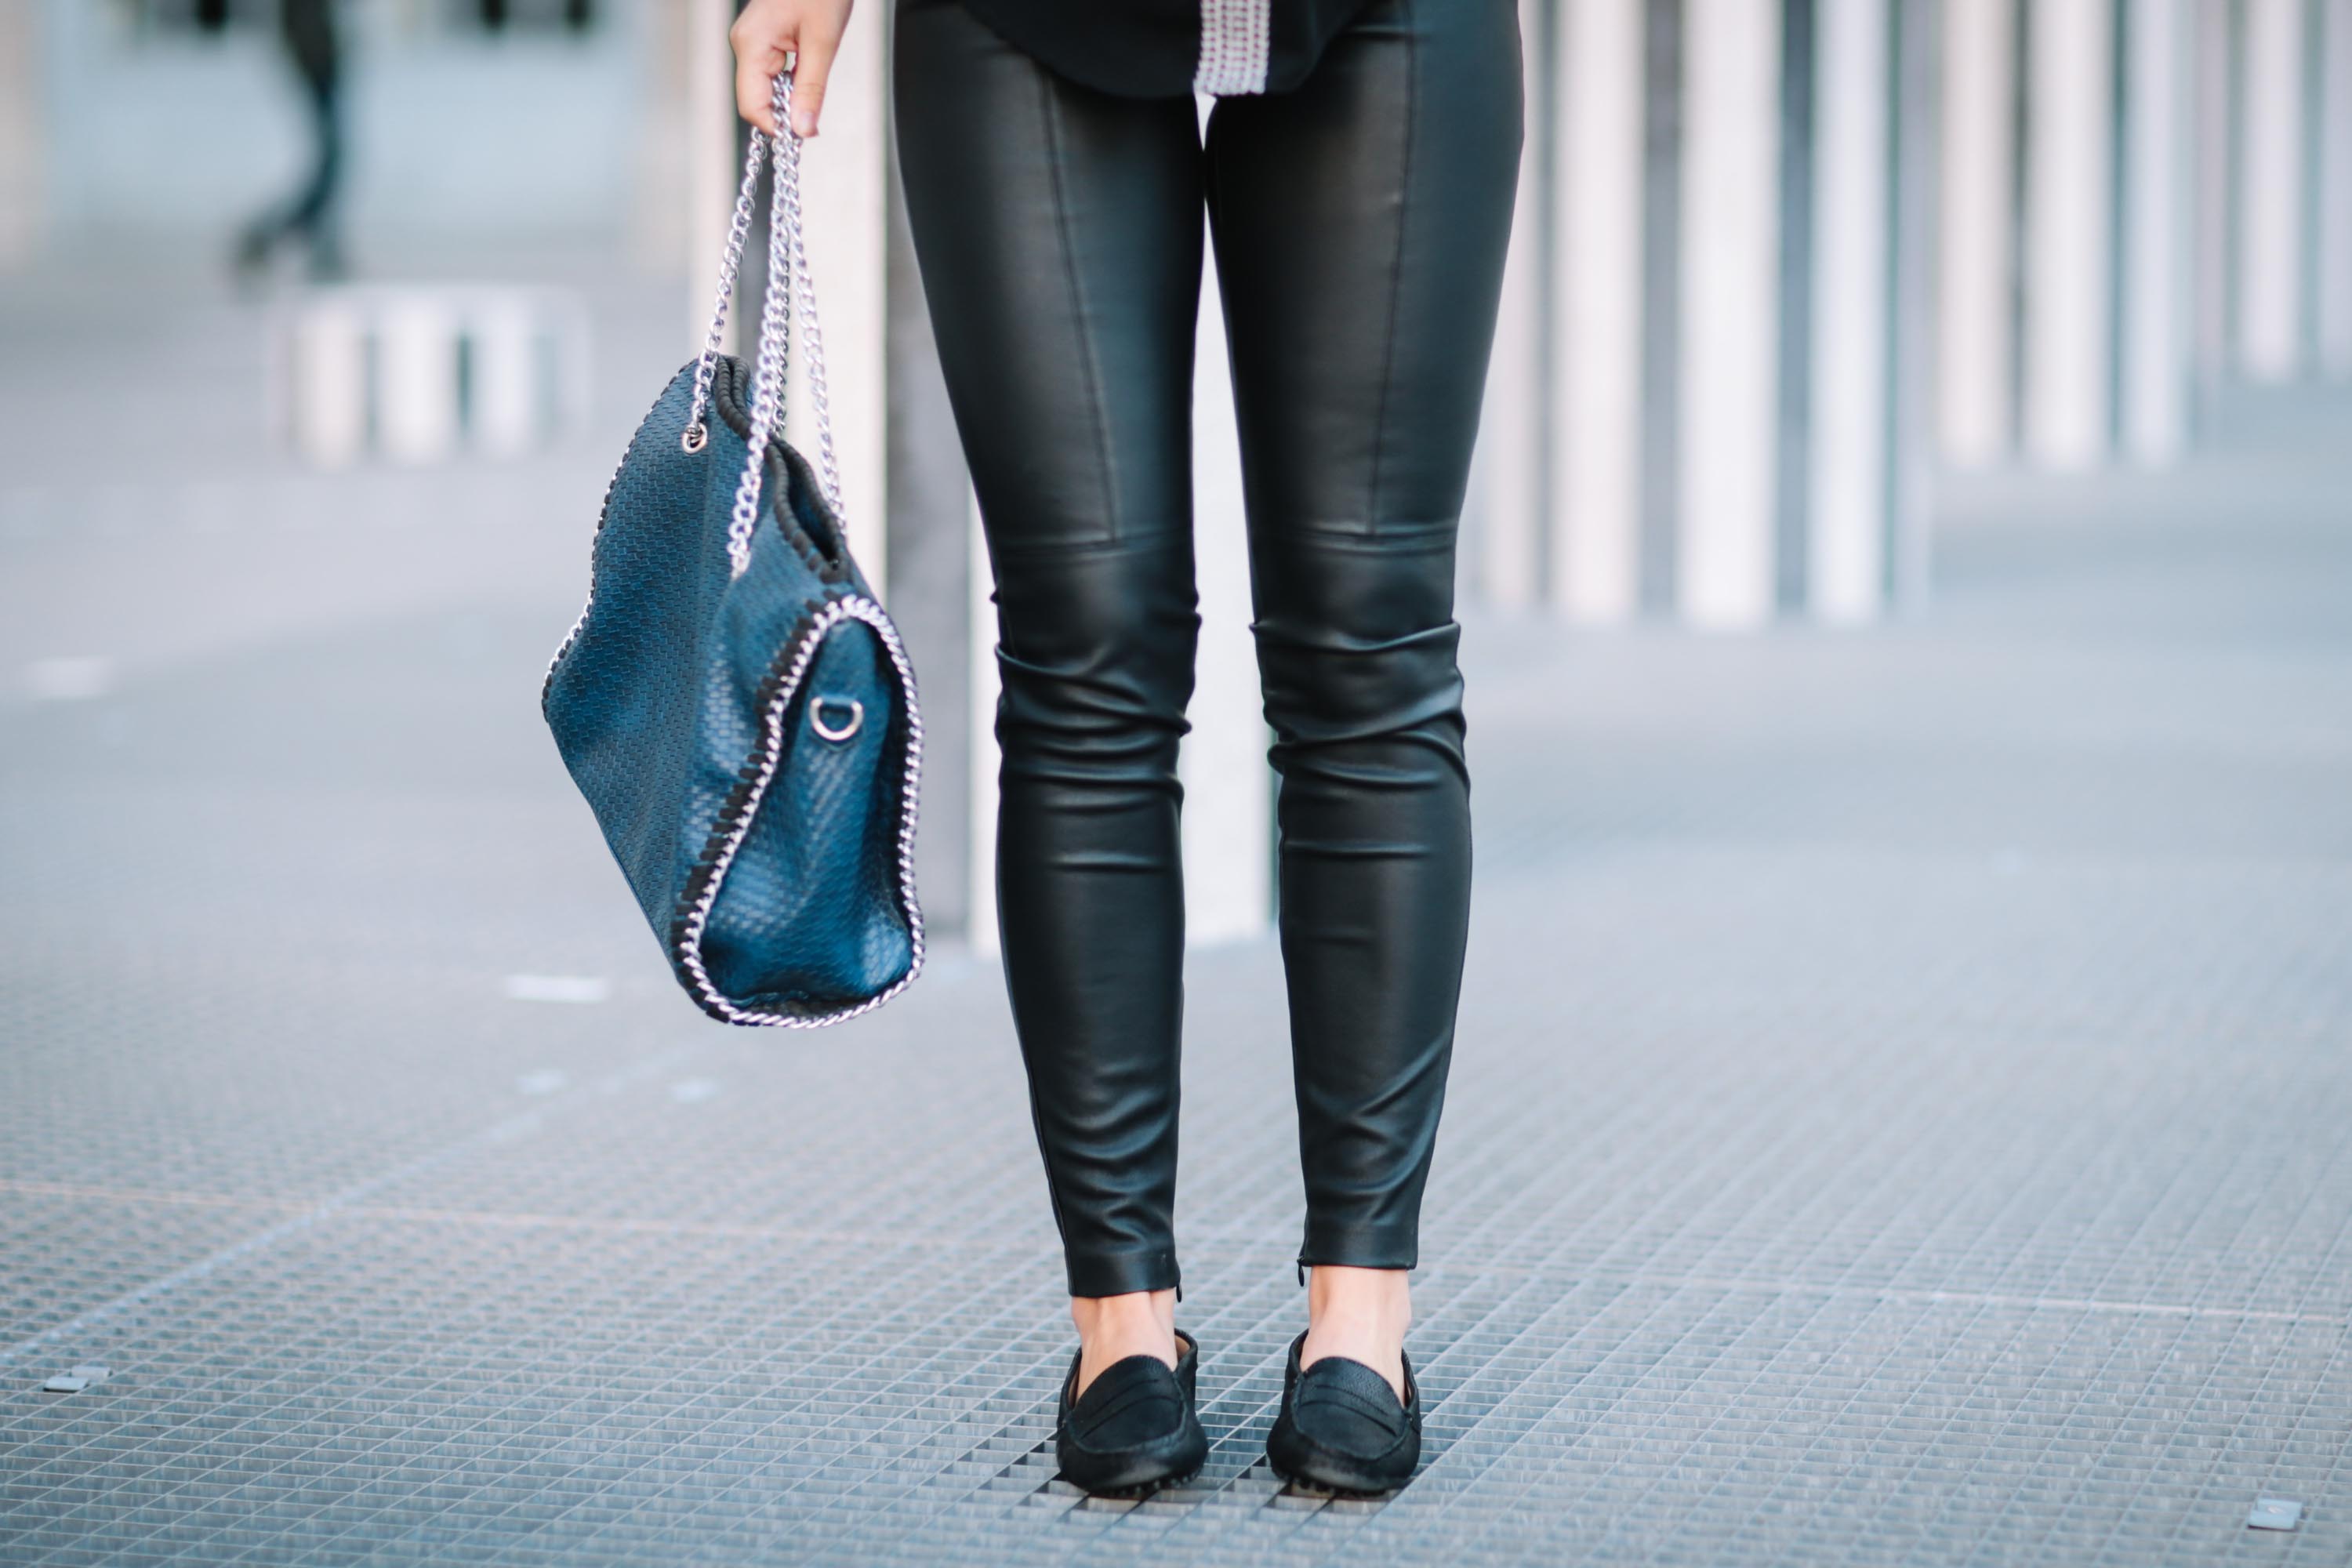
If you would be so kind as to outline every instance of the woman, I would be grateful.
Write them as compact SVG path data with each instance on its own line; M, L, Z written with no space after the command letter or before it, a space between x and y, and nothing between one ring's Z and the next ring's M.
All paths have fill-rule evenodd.
M1188 1477L1206 1452L1193 1405L1197 1344L1172 1323L1180 1278L1172 1228L1183 935L1177 765L1196 647L1189 422L1204 212L1226 319L1244 476L1256 647L1280 787L1278 898L1307 1206L1299 1271L1313 1268L1307 1330L1293 1342L1269 1456L1286 1478L1340 1491L1383 1491L1409 1479L1419 1456L1420 1398L1403 1347L1421 1206L1449 1064L1467 926L1472 849L1453 590L1457 528L1495 321L1522 136L1520 42L1513 0L896 0L892 70L896 135L913 239L953 409L982 512L998 611L1002 767L997 863L1003 956L1080 1341L1061 1393L1056 1443L1066 1476L1091 1490L1135 1492ZM794 132L818 134L827 71L849 18L850 0L751 0L733 28L741 113L772 133L770 81L794 57ZM1193 92L1217 96L1202 136Z

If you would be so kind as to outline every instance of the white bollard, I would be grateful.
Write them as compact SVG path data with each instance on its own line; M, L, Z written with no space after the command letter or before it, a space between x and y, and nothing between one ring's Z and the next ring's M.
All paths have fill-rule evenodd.
M450 304L436 293L403 292L388 299L377 318L377 416L380 448L387 458L401 463L427 463L446 459L455 450L459 434L457 315Z
M2189 67L2187 0L2136 0L2128 14L2124 236L2124 338L2121 343L2125 440L2131 458L2143 464L2163 467L2178 459L2185 444L2190 384L2188 350L2189 293L2186 286L2190 240L2187 218L2191 171L2188 157Z
M2304 144L2304 0L2244 0L2242 60L2240 188L2242 217L2236 277L2239 369L2251 381L2278 382L2292 378L2302 366Z
M350 465L359 458L368 444L367 321L359 308L347 299L321 299L311 304L294 322L291 342L288 425L296 449L312 465L328 469Z
M475 308L466 324L471 370L470 426L475 445L488 456L514 456L530 448L539 437L544 405L541 391L541 326L523 298L506 294L488 296Z
M1940 447L1946 460L1958 467L1983 467L2007 455L2012 439L2014 182L2015 0L1945 0L1943 17L1945 68L1940 138L1944 155L1938 233L1937 403Z
M2027 450L2032 458L2055 468L2076 469L2098 464L2108 447L2111 335L2109 321L2112 220L2113 0L2031 0L2029 139L2026 149L2027 236L2023 407Z
M1556 16L1561 37L1555 52L1557 184L1551 242L1554 312L1550 449L1551 601L1575 621L1608 624L1633 616L1639 595L1643 400L1643 224L1645 33L1643 0L1565 0Z
M1685 617L1702 627L1747 627L1769 620L1774 606L1775 508L1779 420L1778 375L1781 26L1780 7L1750 0L1685 0L1684 158L1680 207L1679 519L1677 531L1677 597Z
M1883 607L1886 563L1888 430L1886 426L1890 219L1889 209L1889 0L1821 0L1816 14L1811 448L1809 468L1808 601L1814 616L1839 623L1873 619Z

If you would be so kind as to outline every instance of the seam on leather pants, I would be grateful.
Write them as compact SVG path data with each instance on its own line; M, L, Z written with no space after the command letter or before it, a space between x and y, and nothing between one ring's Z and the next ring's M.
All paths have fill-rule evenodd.
M1048 71L1041 68L1035 72L1047 153L1046 165L1053 191L1055 226L1062 255L1064 277L1069 290L1073 327L1085 364L1087 405L1094 428L1103 512L1108 535L1114 541L1124 533L1124 519L1118 511L1111 444L1102 395L1103 373L1076 266L1076 247L1069 225L1070 204L1064 180L1064 152L1055 85Z
M1367 530L1375 536L1382 532L1379 510L1382 460L1387 448L1387 415L1394 381L1394 357L1403 285L1403 268L1409 226L1405 210L1412 198L1418 106L1420 34L1414 24L1411 0L1400 0L1407 79L1402 109L1399 116L1403 136L1398 189L1397 237L1390 272L1391 297L1383 347L1380 396L1375 418L1365 519Z

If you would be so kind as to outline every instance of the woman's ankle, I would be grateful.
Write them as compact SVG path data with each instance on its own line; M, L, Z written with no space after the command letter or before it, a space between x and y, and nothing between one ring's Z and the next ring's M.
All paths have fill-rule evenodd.
M1301 1352L1302 1367L1327 1355L1340 1355L1367 1363L1381 1373L1402 1399L1402 1344L1412 1319L1407 1269L1312 1265L1309 1284L1309 1331Z
M1179 1355L1174 1332L1175 1290L1171 1289L1094 1298L1071 1297L1072 1320L1081 1340L1079 1394L1102 1369L1133 1353L1152 1353L1174 1367Z

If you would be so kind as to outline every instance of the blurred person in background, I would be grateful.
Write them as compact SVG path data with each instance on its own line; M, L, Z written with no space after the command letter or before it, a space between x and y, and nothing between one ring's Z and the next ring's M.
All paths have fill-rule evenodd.
M340 231L339 201L342 183L343 139L341 107L342 49L334 15L334 0L280 0L280 38L303 88L312 132L312 160L308 179L289 197L252 221L241 237L236 254L236 271L244 281L258 280L281 246L298 238L303 243L310 277L322 281L340 278L348 270Z
M1287 984L1307 1222L1297 1258L1309 1325L1291 1343L1268 1457L1287 1479L1338 1491L1384 1492L1410 1479L1420 1455L1420 1395L1403 1347L1421 1209L1453 1047L1471 902L1469 785L1453 598L1458 528L1497 311L1523 134L1521 39L1511 0L895 0L891 104L912 237L957 425L982 509L997 605L1001 765L996 858L1003 958L1080 1342L1060 1390L1055 1441L1065 1477L1091 1491L1136 1493L1191 1474L1206 1450L1194 1404L1198 1344L1172 1323L1179 1277L1173 1226L1184 929L1178 766L1199 627L1192 549L1192 391L1204 226L1213 241L1241 438L1258 663L1279 780L1279 935ZM740 113L773 135L772 80L791 65L794 135L814 136L851 0L751 0L733 26Z

